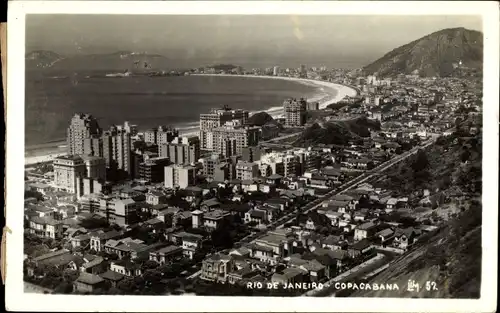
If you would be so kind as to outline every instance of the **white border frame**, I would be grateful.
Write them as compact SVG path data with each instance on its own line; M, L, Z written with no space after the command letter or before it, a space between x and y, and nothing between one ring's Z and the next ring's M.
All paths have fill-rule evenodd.
M494 312L496 307L498 191L498 134L499 38L499 10L497 2L416 2L350 1L320 2L262 1L234 2L230 1L208 2L165 1L159 2L119 1L12 1L8 5L8 54L7 93L8 105L6 110L7 140L6 170L7 180L7 225L11 231L7 236L6 308L10 310L63 311L146 311L151 312L180 311L227 312L250 311L313 311L374 312L399 312L414 311L437 312ZM24 133L24 95L25 15L32 13L40 14L59 13L82 14L177 14L184 15L207 14L241 14L340 15L376 15L378 11L382 15L481 15L483 19L484 47L484 147L488 149L483 152L483 242L481 300L374 298L280 298L218 297L188 296L163 298L159 296L143 296L139 298L128 296L87 296L24 294L22 273L23 247L23 209Z

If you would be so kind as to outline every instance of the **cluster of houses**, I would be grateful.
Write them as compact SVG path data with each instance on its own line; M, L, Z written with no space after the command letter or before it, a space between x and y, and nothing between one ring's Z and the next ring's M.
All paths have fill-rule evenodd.
M352 190L324 201L318 209L298 217L291 223L287 224L282 228L267 231L264 235L247 244L220 253L212 254L203 261L200 278L204 280L218 283L231 284L265 283L270 282L283 284L309 282L325 282L373 256L376 250L399 254L404 253L414 245L422 234L437 229L434 225L425 225L409 226L397 221L387 221L384 217L396 211L403 216L412 214L408 197L394 197L391 192L382 190L365 183Z
M141 263L152 261L159 265L170 264L185 259L193 260L210 238L210 233L228 223L246 224L248 230L261 231L281 219L300 212L300 206L356 176L366 172L401 152L404 144L415 145L415 138L426 139L434 135L447 135L461 114L458 109L464 107L480 113L479 94L475 87L463 88L463 82L447 79L436 81L411 77L402 78L396 87L390 80L369 77L359 86L365 101L359 106L343 109L348 115L363 114L381 122L380 131L371 131L371 137L349 142L347 146L327 145L283 151L264 152L258 160L249 159L237 162L232 179L217 179L217 172L210 180L183 188L170 189L161 184L129 182L102 192L83 195L77 199L74 194L54 189L51 184L53 173L27 172L26 190L41 194L44 199L26 198L24 212L26 233L63 243L65 248L40 254L26 253L29 276L37 276L36 267L47 266L80 271L80 275L74 283L74 290L81 292L90 292L108 283L114 286L123 279L142 275ZM408 215L412 209L408 196L395 197L392 192L365 184L323 202L319 209L298 216L291 224L269 230L250 243L207 256L202 263L200 279L231 284L253 282L323 282L364 260L377 249L404 254L424 232L434 230L432 225L408 227L396 221L388 221L384 218L394 212ZM139 227L156 236L156 240L146 241L133 235L133 230ZM84 227L87 220L101 220L116 227ZM200 173L208 172L211 159L199 164ZM113 260L103 257L104 253L116 256Z

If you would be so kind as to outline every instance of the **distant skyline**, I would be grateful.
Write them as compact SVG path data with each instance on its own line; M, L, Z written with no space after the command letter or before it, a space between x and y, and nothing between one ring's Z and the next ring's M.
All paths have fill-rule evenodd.
M327 65L348 65L352 67L361 66L378 58L393 49L441 29L461 27L482 32L482 21L480 16L365 16L300 16L278 15L205 15L201 16L179 15L88 15L59 14L61 15L27 15L26 20L26 52L37 50L49 50L65 55L104 53L116 52L121 50L162 54L172 59L181 59L206 60L265 66L275 64L286 66L292 66L299 62L312 66Z

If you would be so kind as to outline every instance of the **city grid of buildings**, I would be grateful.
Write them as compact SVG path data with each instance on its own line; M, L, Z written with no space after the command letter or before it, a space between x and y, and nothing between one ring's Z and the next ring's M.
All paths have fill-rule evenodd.
M405 228L380 222L379 216L384 213L410 211L409 195L393 196L390 190L383 190L361 180L366 174L402 154L400 142L412 143L413 150L452 134L459 107L474 108L478 114L472 115L474 122L467 130L472 135L480 133L480 88L461 80L446 79L430 80L414 75L400 75L396 78L380 78L374 75L353 77L345 71L329 71L325 68L311 68L301 65L297 70L273 68L251 70L248 74L301 77L326 80L353 86L359 91L357 97L347 97L342 100L346 106L327 116L326 122L363 116L381 124L380 130L371 130L371 136L345 146L330 145L302 147L263 140L265 126L252 126L249 111L240 109L216 108L200 115L199 136L183 136L174 128L162 125L142 132L129 122L102 130L94 116L78 113L73 116L67 129L67 155L54 158L51 171L40 174L27 172L27 190L42 194L42 201L32 198L25 199L26 231L35 236L65 243L61 248L28 258L26 277L37 277L36 269L48 264L59 269L72 269L80 273L72 285L72 292L97 292L110 287L119 288L120 282L146 275L145 262L155 267L190 260L192 267L186 268L186 279L233 285L271 282L284 284L302 282L327 284L343 273L380 256L375 250L403 254L415 244L420 236L438 227L429 223ZM288 99L283 102L283 116L277 120L284 131L302 132L308 125L308 113L334 112L330 109L319 110L319 104L302 99ZM206 242L229 224L245 225L236 245L206 248ZM115 227L86 228L80 225L81 219L100 219ZM156 235L155 240L135 237L131 231L139 226ZM377 204L377 209L359 208L359 204L368 200ZM434 191L424 190L421 199L431 199ZM335 192L347 184L353 188L341 194ZM247 74L242 68L236 68L234 74ZM222 73L207 67L205 73ZM297 212L304 213L300 221Z

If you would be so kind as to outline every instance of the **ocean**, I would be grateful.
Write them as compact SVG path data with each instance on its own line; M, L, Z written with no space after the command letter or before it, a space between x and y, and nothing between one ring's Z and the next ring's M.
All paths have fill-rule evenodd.
M188 132L198 127L199 114L208 112L210 108L226 105L235 109L243 108L252 112L267 111L281 105L284 99L291 97L304 97L317 99L325 96L325 92L319 87L292 81L235 77L203 76L153 77L103 77L106 73L87 72L71 73L47 69L36 71L28 71L26 75L25 98L25 141L26 151L37 150L63 143L70 119L76 112L89 113L97 118L101 127L105 129L114 124L122 124L125 120L138 125L141 131L157 125L174 125L182 132Z

